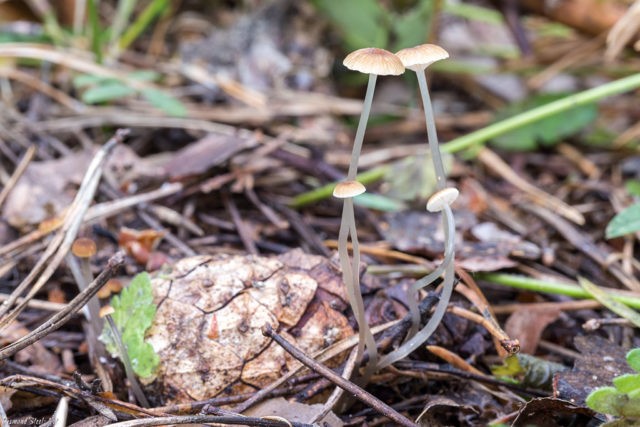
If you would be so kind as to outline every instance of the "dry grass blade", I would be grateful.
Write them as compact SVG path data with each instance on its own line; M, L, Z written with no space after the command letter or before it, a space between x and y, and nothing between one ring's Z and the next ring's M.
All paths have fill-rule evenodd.
M577 224L582 225L585 223L585 218L578 210L554 196L547 193L526 181L522 178L504 161L494 152L485 147L478 152L478 159L484 163L488 168L495 172L530 197L532 201L539 205L549 209L555 212Z
M0 309L0 328L4 328L19 315L22 310L26 307L27 301L31 298L40 290L55 271L66 255L76 237L84 216L94 196L106 158L115 145L121 142L128 133L128 130L119 130L97 153L89 166L79 190L67 213L64 224L47 248L44 253L29 274L12 293L9 299L3 303ZM23 293L28 289L32 285L23 302L19 303L10 313L9 311Z
M4 187L0 192L0 205L1 207L6 198L14 187L17 182L22 175L25 171L28 165L34 157L36 151L36 147L32 144L27 150L20 160L13 173L10 179Z

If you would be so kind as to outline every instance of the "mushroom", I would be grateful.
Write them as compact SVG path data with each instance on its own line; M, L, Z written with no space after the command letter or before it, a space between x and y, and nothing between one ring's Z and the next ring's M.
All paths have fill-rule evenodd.
M338 242L338 249L343 278L347 291L350 303L359 328L359 341L356 360L361 361L365 344L369 360L363 375L365 381L373 374L377 364L377 349L375 341L365 318L363 301L360 289L359 267L360 263L360 256L355 219L353 199L356 195L362 194L365 190L364 186L355 180L358 162L370 111L376 82L378 75L400 75L406 70L401 62L394 54L383 49L375 48L365 48L354 51L344 59L343 64L349 69L368 74L369 78L362 111L354 140L351 158L346 180L338 184L334 190L334 197L344 199L343 209ZM353 259L349 263L349 258L347 244L351 235Z
M358 195L363 194L366 190L363 184L349 180L337 184L333 193L334 197L343 199L343 209L338 241L338 249L342 275L350 305L354 313L358 325L359 337L357 353L357 361L361 360L366 345L369 361L362 377L368 378L372 375L377 365L377 347L375 341L365 317L363 298L360 291L360 278L359 273L360 257L359 244L357 236L353 198ZM348 252L348 244L349 236L351 236L353 258L350 263Z
M383 49L375 48L362 48L351 53L344 59L343 64L349 69L369 75L368 85L360 118L354 142L351 159L347 176L347 180L354 181L357 171L357 165L364 137L364 135L370 111L377 78L378 75L399 75L404 73L405 68L399 58L392 53Z
M397 52L396 55L405 67L416 72L424 108L425 117L428 136L428 142L435 171L438 189L443 189L445 185L445 174L437 137L434 114L426 81L424 70L432 63L449 57L449 55L444 49L439 46L431 44L424 44L415 47L403 49Z
M77 258L78 262L72 258L68 258L68 263L80 291L84 290L93 280L93 275L91 271L90 258L94 256L97 251L97 247L95 243L92 239L85 237L80 237L73 242L71 249L71 253ZM88 320L94 332L96 337L100 335L102 328L102 322L99 313L100 305L97 297L92 297L87 304Z
M411 295L407 298L412 320L412 325L406 341L397 349L380 358L377 369L381 369L407 356L426 341L434 332L445 314L453 289L455 275L454 270L454 264L455 224L453 214L450 205L458 197L458 190L454 188L446 188L432 195L427 204L427 209L432 212L443 211L443 221L445 236L445 255L443 261L436 269L426 276L416 281L411 287ZM442 290L439 301L433 314L425 326L418 331L420 319L418 303L418 291L438 278L444 271L444 276Z

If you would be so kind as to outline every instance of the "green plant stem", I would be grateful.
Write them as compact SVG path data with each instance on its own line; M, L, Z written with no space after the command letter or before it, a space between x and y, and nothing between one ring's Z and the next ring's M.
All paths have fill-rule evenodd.
M354 140L351 159L346 180L353 180L356 178L358 162L363 142L365 132L371 108L377 78L377 74L369 74L369 78L362 110L356 134Z
M439 146L435 123L434 113L429 93L424 70L416 71L416 72L423 104L428 137L428 143L431 154L432 162L434 166L436 178L436 185L438 190L441 190L445 188L446 178Z
M595 88L578 93L517 115L493 124L466 135L461 136L441 145L440 150L447 153L455 153L484 143L491 139L516 129L570 109L579 106L595 102L604 98L633 90L640 87L640 73L610 82ZM294 208L298 208L330 197L336 183L331 183L323 187L300 195L294 198L290 205ZM370 181L375 181L382 178L388 170L388 166L384 165L368 171L357 177L361 181L361 176L376 177Z
M579 286L565 283L551 282L518 275L499 273L480 273L476 275L478 279L509 287L537 292L547 293L567 296L580 299L593 299L590 294ZM640 297L625 295L614 289L607 288L606 291L616 300L630 307L640 309Z
M118 42L118 47L120 51L124 50L135 40L140 36L151 23L152 21L166 10L169 5L168 0L155 0L147 6L140 14L136 20L128 27Z
M452 140L441 147L444 152L453 153L478 145L498 136L543 119L566 111L579 106L592 103L604 98L629 91L640 87L640 73L601 85L547 104L485 127L479 130Z
M292 199L289 205L293 208L300 208L315 202L321 201L331 197L333 191L337 183L333 182L313 190L300 194ZM375 182L383 178L389 169L389 166L382 166L361 173L356 176L355 179L365 185Z

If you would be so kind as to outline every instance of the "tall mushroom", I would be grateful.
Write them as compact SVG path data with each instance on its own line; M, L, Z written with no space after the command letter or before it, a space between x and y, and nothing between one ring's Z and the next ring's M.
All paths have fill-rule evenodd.
M378 75L398 75L403 73L405 69L400 60L392 53L382 49L374 48L365 48L354 51L346 57L343 63L349 69L369 74L369 78L362 111L354 141L350 163L346 181L339 183L334 190L334 197L344 199L342 216L339 234L339 242L338 249L343 278L354 315L358 324L359 334L359 341L357 355L357 360L361 361L365 344L369 358L363 377L370 378L377 366L377 350L374 338L365 319L364 306L360 288L359 268L360 262L360 256L355 219L353 199L356 195L362 194L365 190L364 186L356 181L357 167ZM353 257L350 263L347 246L350 235L351 236Z
M399 58L392 53L383 49L375 48L362 48L351 53L344 59L343 64L349 69L369 75L368 85L360 118L353 146L351 159L347 176L348 181L354 180L357 172L357 165L371 108L377 77L379 75L399 75L405 72L405 68Z
M445 188L445 174L437 137L434 114L426 81L425 73L425 69L434 62L448 58L449 54L444 49L439 46L431 44L424 44L415 47L403 49L397 52L396 55L401 61L405 67L412 70L416 73L423 103L428 137L428 144L430 149L432 160L436 174L437 187L440 191Z
M412 295L408 297L410 311L412 318L412 326L408 334L407 339L413 338L419 328L420 318L418 308L418 290L434 282L444 271L445 275L444 284L453 283L453 270L449 273L449 264L453 265L454 251L454 237L455 229L454 218L449 205L454 201L458 194L458 190L453 188L446 188L446 177L438 142L434 114L425 77L425 69L434 62L448 58L449 54L439 46L431 44L425 44L401 50L396 53L405 67L416 72L423 104L430 151L435 173L438 192L430 198L427 208L430 212L444 211L443 222L446 236L445 241L445 255L442 263L435 271L414 283L411 289ZM445 286L438 309L420 334L426 340L432 331L427 334L426 330L436 327L439 321L433 320L443 316L451 290Z

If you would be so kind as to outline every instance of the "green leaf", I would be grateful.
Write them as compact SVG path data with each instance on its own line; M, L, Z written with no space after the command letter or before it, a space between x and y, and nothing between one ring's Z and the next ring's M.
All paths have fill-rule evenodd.
M628 401L624 403L624 404L621 410L621 414L622 416L636 419L640 418L640 390L636 390L628 394Z
M628 399L627 396L621 393L614 387L603 387L595 390L587 396L586 401L587 406L597 412L606 414L617 415L621 415L621 410Z
M640 348L637 348L632 350L627 353L626 358L627 362L631 368L640 373Z
M501 377L515 377L520 374L524 373L524 368L520 364L518 357L515 355L510 355L505 358L502 365L494 365L490 367L491 371L494 376Z
M608 239L622 236L630 233L634 233L640 231L640 201L626 208L613 217L607 226L605 232Z
M625 393L629 393L635 390L640 390L640 374L623 374L613 379L613 384L620 392Z
M591 123L597 117L597 106L593 104L586 104L535 122L499 136L492 141L493 145L506 150L519 151L533 151L540 145L545 146L553 146L563 138L577 133ZM564 97L563 95L553 94L545 94L530 98L522 102L509 106L496 116L496 122L518 114L544 105Z
M403 202L381 195L373 193L364 193L354 198L354 203L359 206L386 212L398 212L406 207Z
M342 35L349 50L357 49L371 46L380 47L386 47L388 36L388 28L386 24L386 15L387 13L378 0L315 0L314 3L318 9L326 15Z
M115 311L112 315L115 324L121 335L134 371L140 378L147 378L152 376L159 362L159 358L152 346L144 341L145 332L152 325L156 312L156 306L153 301L153 297L150 276L145 272L135 276L128 287L124 288L119 296L114 296L111 301L111 305ZM99 339L105 344L107 350L114 356L118 356L117 346L107 323Z
M186 116L187 112L186 108L180 100L161 90L155 89L144 89L140 92L146 100L155 107L163 111L170 116L181 117Z
M79 74L74 77L72 81L74 87L80 89L105 83L106 82L113 82L116 81L112 78L106 78L102 76L91 75L85 74Z
M96 104L120 99L135 94L135 90L118 81L112 81L114 80L104 82L88 89L82 94L81 99L88 104Z
M160 78L160 74L158 72L151 70L137 70L127 74L127 76L131 78L131 80L140 81L151 82L156 81Z
M433 1L422 1L414 8L403 14L396 15L392 22L393 24L393 31L395 38L392 48L393 52L402 49L425 43L429 35L433 14Z
M625 187L628 193L629 193L634 196L640 197L640 180L635 179L633 180L627 180L625 183Z

